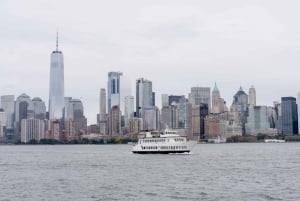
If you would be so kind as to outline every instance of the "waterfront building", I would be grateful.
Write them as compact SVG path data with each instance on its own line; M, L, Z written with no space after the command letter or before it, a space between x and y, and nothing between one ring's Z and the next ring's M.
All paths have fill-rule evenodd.
M161 95L162 101L162 108L168 106L169 106L169 95L167 94L163 94Z
M143 128L143 120L144 119L140 118L132 117L134 118L130 118L128 121L128 130L130 134L138 134Z
M119 109L120 107L120 76L124 75L120 72L109 72L108 75L108 86L107 91L108 89L107 95L108 113L110 114L112 107L117 106Z
M107 119L106 110L106 90L103 88L101 88L100 91L100 99L99 103L100 101L99 110L99 121L103 121Z
M210 113L211 110L211 100L210 95L211 97L210 88L211 87L192 87L191 89L190 100L191 98L190 102L194 105L206 104L208 107Z
M14 130L15 112L15 99L14 95L3 95L5 96L1 96L1 108L4 110L6 118L6 123L5 127L6 139L11 140L13 139L14 134Z
M192 139L196 139L194 140L200 139L204 139L205 137L205 121L204 123L205 118L209 113L209 109L207 104L199 104L201 105L193 106L192 109L192 116L191 114L192 122L192 130L191 128L192 134Z
M32 139L39 141L39 140L44 138L45 136L45 127L44 120L29 118L31 119L22 119L21 122L21 142L26 143L30 142L30 140L34 140Z
M249 90L249 106L252 107L256 106L256 91L254 87L255 86L251 86Z
M116 136L121 134L121 112L119 106L116 105L111 108L110 113L108 119L108 125L109 123L108 131L110 136Z
M156 130L158 129L157 120L157 111L155 107L153 106L151 107L144 107L143 110L143 130Z
M128 123L129 119L133 118L134 116L134 96L125 96L125 110L124 108L125 113L124 115L125 127L128 127Z
M5 140L5 136L7 120L5 112L1 107L0 109L0 142L6 141Z
M57 35L56 46L56 50L52 52L51 56L50 69L50 79L49 100L49 118L50 120L54 120L58 119L59 120L63 118L64 98L64 60L62 52L58 50L58 37Z
M298 134L300 134L300 92L298 92L297 97L297 105L298 107L297 106L298 114Z
M292 97L282 97L281 100L281 104L282 122L282 134L287 135L299 134L298 133L298 113L297 109L296 98Z
M253 105L249 107L249 111L247 119L247 123L245 125L245 134L252 135L256 135L260 133L264 133L269 132L270 128L270 124L268 118L268 111L266 106L255 106Z
M171 128L171 117L172 119L171 110L171 106L163 106L161 110L161 128L165 129L167 128Z
M66 136L77 136L85 133L86 132L87 124L87 120L84 115L84 109L81 100L77 99L71 99L70 101L69 99L66 109L66 123L65 121L66 129Z
M141 78L136 80L136 113L137 117L143 118L143 113L145 108L148 108L154 106L153 99L152 82L143 78Z
M228 112L224 112L222 113L211 113L206 116L204 121L205 131L205 139L216 139L219 137L222 139L226 139L226 121L228 121Z
M46 109L45 102L41 99L37 97L33 98L32 101L34 114L34 118L37 119L43 120L46 119Z
M15 131L15 138L20 140L21 124L22 119L33 118L34 118L34 109L33 104L30 98L27 94L23 93L16 99L15 106L15 127L14 125Z
M233 97L234 98L233 101L230 111L231 112L231 116L235 118L231 119L234 121L242 127L243 133L244 135L245 133L245 124L247 120L248 110L248 96L243 90L241 86L239 90Z

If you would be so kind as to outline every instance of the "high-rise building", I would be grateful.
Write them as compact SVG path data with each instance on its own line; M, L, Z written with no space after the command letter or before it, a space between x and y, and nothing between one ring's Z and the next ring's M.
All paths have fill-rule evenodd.
M231 116L235 117L231 120L236 121L234 122L242 127L243 134L245 134L245 123L247 122L248 108L248 96L241 87L240 87L239 91L235 94L233 98L233 102L230 110L231 112Z
M14 95L3 95L5 96L1 96L1 107L4 111L6 116L6 134L8 139L12 139L12 137L14 133L14 128L15 110L15 99Z
M249 114L247 118L247 122L245 125L245 134L254 135L261 133L266 133L270 128L270 124L268 118L267 107L265 106L255 106L251 105L249 109Z
M299 131L298 129L298 134L300 134L300 91L297 95L297 103L298 109L297 107L298 111L298 127Z
M69 99L66 109L66 122L65 124L67 127L66 131L67 130L71 132L66 134L68 135L78 135L84 133L85 133L87 125L87 120L84 115L84 109L81 100L77 99L71 99L70 101Z
M117 107L120 108L120 76L124 75L120 72L109 72L108 75L108 90L107 95L108 93L107 101L108 99L108 112L110 115L111 108L115 106L119 106Z
M5 112L1 107L0 110L0 142L4 141L6 129L5 130L6 124L6 116Z
M191 90L190 98L191 98L190 102L195 105L206 104L208 107L210 112L211 110L211 100L210 95L211 95L210 91L210 87L192 87Z
M170 106L169 105L169 98L168 94L163 94L161 95L162 101L162 107Z
M221 98L219 89L218 88L216 82L213 90L212 93L212 111L210 112L215 113L220 113L225 111L225 108L224 99Z
M100 109L99 114L99 120L101 121L106 120L106 90L103 88L101 88L100 91L100 102L99 111Z
M49 100L49 119L52 120L59 120L63 118L64 98L64 60L62 52L58 50L58 37L57 35L56 46L56 50L52 52L51 56L50 69L50 79Z
M109 135L112 136L116 136L121 134L121 112L119 106L116 105L111 108L110 113L108 117L109 118L108 123L108 127Z
M45 136L45 125L44 120L29 118L31 119L22 119L21 124L21 142L28 143L29 141L34 139L38 141L41 139L43 139Z
M152 95L153 97L152 88L152 82L143 78L141 78L136 80L136 111L137 117L139 117L143 118L143 110L152 106L154 107Z
M129 118L130 119L134 117L134 96L125 96L125 107L124 111L125 111L124 117L125 123L125 127L129 126L128 125Z
M249 106L252 107L256 106L256 91L254 87L255 86L251 86L249 90Z
M298 113L297 109L296 98L292 97L282 97L281 100L281 105L282 123L282 134L287 135L298 134Z
M17 139L20 139L21 125L22 118L23 119L35 118L34 117L34 107L32 102L29 96L28 95L23 93L17 99L15 103L15 124L14 128L15 134Z
M45 102L41 99L37 97L32 99L34 114L34 118L37 119L43 120L46 119L46 109Z

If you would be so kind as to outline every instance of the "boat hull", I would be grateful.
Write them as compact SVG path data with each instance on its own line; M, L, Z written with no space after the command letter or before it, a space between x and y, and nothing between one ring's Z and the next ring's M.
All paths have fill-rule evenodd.
M132 151L132 153L141 154L163 154L178 153L188 153L191 151L189 150L170 150L168 151Z

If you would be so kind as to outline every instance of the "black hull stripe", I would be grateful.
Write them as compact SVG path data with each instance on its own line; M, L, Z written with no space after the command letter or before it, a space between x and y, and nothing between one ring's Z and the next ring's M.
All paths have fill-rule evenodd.
M161 154L176 153L180 153L191 152L188 150L181 150L183 151L177 150L179 151L132 151L133 153L142 154Z

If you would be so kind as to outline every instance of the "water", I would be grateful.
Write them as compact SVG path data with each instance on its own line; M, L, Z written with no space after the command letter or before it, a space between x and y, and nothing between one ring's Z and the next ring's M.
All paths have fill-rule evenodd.
M57 200L61 201L68 200L76 201L119 200L158 200L162 201L175 200L209 200L213 201L224 200L232 201L249 200L300 200L300 143L268 144L200 144L195 146L192 154L170 155L137 155L130 152L132 146L126 145L63 145L7 146L0 146L0 201L48 201Z

